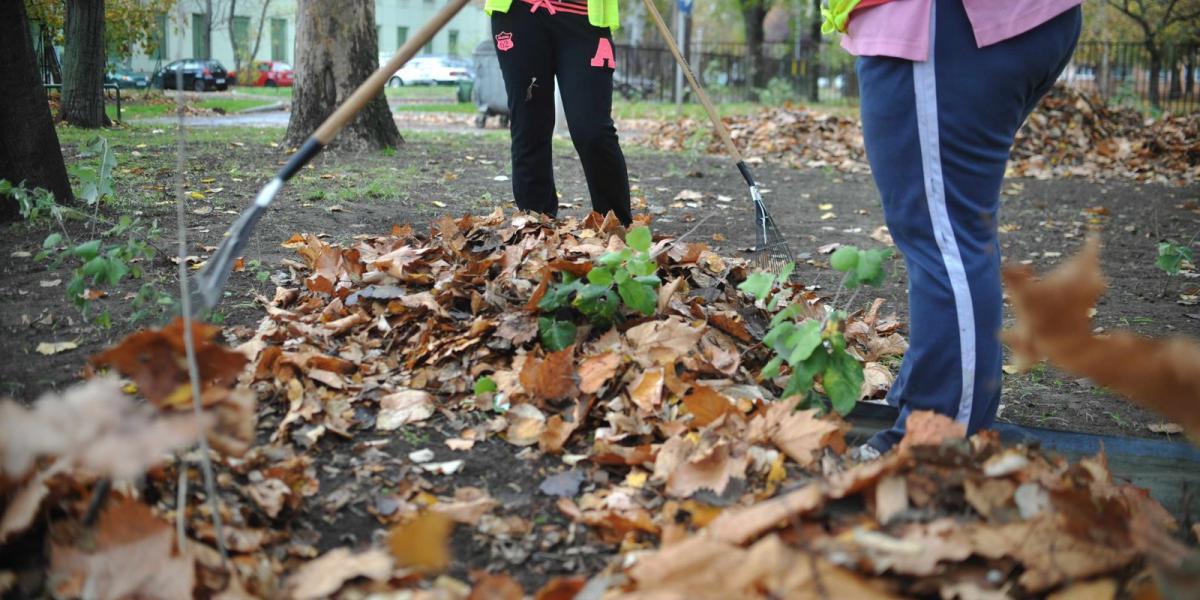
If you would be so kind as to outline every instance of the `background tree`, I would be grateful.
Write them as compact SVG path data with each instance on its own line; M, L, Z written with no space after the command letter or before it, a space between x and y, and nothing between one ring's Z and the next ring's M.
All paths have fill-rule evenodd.
M757 88L765 87L767 83L765 71L763 65L764 20L774 0L731 0L735 9L740 15L742 20L744 33L744 42L746 46L748 70L747 78L752 87Z
M130 58L137 49L147 55L154 55L158 48L159 38L159 16L169 14L177 0L104 0L105 46L110 56L120 59ZM47 33L52 43L61 45L65 42L64 31L66 6L63 0L24 0L29 21L39 23Z
M20 2L0 2L0 57L0 89L5 90L0 96L0 137L0 178L15 184L23 182L29 187L40 187L52 191L59 202L68 203L73 199L58 139L54 127L45 92L40 79L24 5ZM12 221L18 216L16 202L0 197L0 222Z
M1161 108L1161 92L1159 82L1165 59L1170 58L1167 54L1167 44L1185 28L1193 24L1200 16L1200 0L1106 0L1106 3L1134 22L1141 31L1141 43L1147 52L1149 60L1148 68L1149 84L1148 96L1150 104L1155 108Z
M267 13L271 5L271 0L258 0L259 4L258 8L259 12L253 43L247 38L241 38L235 23L235 12L237 0L230 0L229 23L228 27L230 35L231 46L234 50L234 70L241 83L249 83L257 76L253 69L255 59L260 48L265 24L267 20ZM243 63L248 67L243 71Z
M104 38L104 0L67 0L66 7L64 73L61 116L64 121L83 128L97 128L111 124L104 110L103 78L106 67L106 50Z
M289 146L299 146L378 66L378 47L374 2L343 2L339 0L299 0L297 7L295 81L293 89L292 110L285 139ZM352 151L396 147L402 140L382 91L335 139L333 146Z

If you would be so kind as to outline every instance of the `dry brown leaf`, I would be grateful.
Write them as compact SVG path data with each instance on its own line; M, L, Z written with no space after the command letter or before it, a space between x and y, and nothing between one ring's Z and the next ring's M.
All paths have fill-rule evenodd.
M614 375L621 361L620 356L614 352L605 352L598 355L585 358L580 364L578 372L580 380L580 391L587 394L594 394L600 391Z
M913 411L905 421L905 434L900 443L899 447L902 451L917 446L940 446L945 440L965 438L966 432L966 425L932 411Z
M981 480L969 479L965 480L963 484L966 500L979 514L989 520L997 520L1016 511L1012 500L1018 486L1009 479L1005 478L986 478Z
M632 401L644 414L653 414L657 412L662 399L664 372L662 368L652 368L644 371L637 380L630 384L628 391Z
M477 524L482 516L491 512L499 503L485 491L474 487L463 487L455 490L455 499L451 502L440 502L431 506L430 510L444 515L456 522L473 526Z
M824 448L829 448L839 454L845 451L844 433L845 423L835 416L820 417L815 409L795 411L796 402L781 402L771 404L764 415L757 416L751 422L749 437L753 440L769 441L777 447L800 466L806 466L812 463Z
M772 529L815 510L822 506L825 500L825 493L820 484L811 484L746 508L728 510L720 514L704 531L713 538L727 543L740 544L755 538Z
M519 446L529 446L537 443L547 427L546 417L539 409L531 404L519 404L511 408L506 415L509 424L505 439L511 444Z
M554 577L541 587L535 595L534 600L573 600L582 589L587 582L586 578L578 576L564 577Z
M360 553L354 553L348 548L336 548L316 559L303 564L287 581L288 597L300 600L315 600L331 597L347 582L360 577L364 577L377 581L385 581L390 577L393 569L393 558L381 549L370 549Z
M410 522L396 526L389 534L389 548L398 566L407 567L423 572L438 572L447 568L450 562L449 537L452 532L454 523L448 516L435 512L427 511L421 513Z
M989 558L1009 556L1021 562L1026 569L1018 581L1027 592L1036 593L1052 588L1067 580L1081 579L1115 570L1131 563L1138 555L1137 550L1129 545L1116 546L1082 540L1064 532L1066 515L1046 510L1033 519L994 527L980 526L971 531L972 544L976 553Z
M90 358L88 362L97 367L110 367L136 382L140 393L155 404L179 404L190 410L191 397L188 374L186 366L182 319L177 318L162 329L140 331L129 335L117 345ZM246 357L241 353L216 344L214 339L220 330L214 326L192 321L192 334L200 376L202 393L210 387L227 387L232 385L247 363Z
M380 400L380 410L376 420L376 428L387 432L408 424L423 421L433 415L434 411L433 397L429 393L419 390L403 390L383 396Z
M720 442L714 447L695 451L675 468L667 478L666 491L667 495L682 498L688 497L702 489L708 489L719 495L723 494L731 479L744 477L749 458L745 453L733 451L728 443Z
M891 571L907 575L927 576L937 572L941 562L960 562L972 555L975 550L970 533L963 525L949 518L943 518L932 522L906 526L895 536L860 528L853 531L853 543L868 558L876 574Z
M1183 338L1149 340L1124 331L1102 336L1092 335L1090 321L1090 310L1106 287L1099 265L1099 241L1092 237L1078 254L1041 279L1035 279L1031 268L1007 267L1003 277L1014 309L1015 326L1003 336L1024 366L1045 358L1067 372L1093 380L1097 384L1116 391L1182 425L1192 438L1200 438L1200 411L1195 410L1194 399L1200 398L1200 342Z
M195 581L194 559L189 556L175 556L174 551L174 532L168 524L155 517L148 506L129 498L119 498L111 502L101 515L97 524L94 545L89 550L51 543L51 579L55 594L61 597L78 597L84 595L100 599L114 599L130 597L164 599L192 597Z
M190 414L164 416L147 407L137 405L122 392L120 382L109 378L98 378L69 388L61 394L49 393L38 399L30 409L13 402L0 402L0 472L16 479L23 477L40 457L59 457L66 465L81 467L97 474L128 480L141 475L146 468L159 462L171 451L195 443L204 425L212 422L207 414L201 422Z
M876 486L874 500L876 520L881 524L887 524L896 516L909 509L909 503L906 478L894 475L882 478Z
M507 574L491 574L484 572L473 575L475 583L465 600L524 600L524 589L520 584Z
M697 386L681 400L693 416L693 424L698 427L704 427L728 413L737 413L737 408L727 397L708 386Z
M543 360L528 355L520 372L520 382L525 392L535 399L542 400L552 400L568 397L576 391L575 380L574 345L563 350L547 354Z
M538 440L539 447L541 451L553 454L561 453L564 446L573 432L579 428L585 420L592 404L592 398L580 398L570 410L571 421L566 420L563 415L553 415L547 421L545 429Z
M665 320L647 322L628 329L625 335L633 347L633 357L646 368L658 365L670 365L696 348L704 327L692 327L688 322L677 316L672 316Z
M252 500L271 518L276 518L284 506L291 489L287 484L278 479L271 478L247 485L245 489Z
M1063 589L1048 595L1046 600L1115 600L1119 588L1117 582L1112 579L1105 578L1092 581L1078 582L1070 585Z

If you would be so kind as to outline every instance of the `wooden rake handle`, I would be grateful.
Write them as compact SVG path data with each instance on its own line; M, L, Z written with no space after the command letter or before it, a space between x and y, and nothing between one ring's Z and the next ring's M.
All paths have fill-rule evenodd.
M657 28L675 60L682 70L691 88L699 99L719 136L730 155L734 157L740 166L745 163L742 155L734 143L727 128L721 120L707 94L702 88L695 77L690 67L684 59L667 26L654 3L650 0L642 0L653 19ZM743 176L747 175L748 171L743 170Z

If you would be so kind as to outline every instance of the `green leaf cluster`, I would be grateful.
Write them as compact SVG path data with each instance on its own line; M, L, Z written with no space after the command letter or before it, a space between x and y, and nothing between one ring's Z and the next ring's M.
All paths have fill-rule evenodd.
M539 337L544 347L552 351L558 351L570 345L575 339L575 320L558 318L564 312L577 312L597 327L608 327L621 318L621 307L645 316L654 315L657 303L657 289L661 284L655 259L650 253L652 238L649 227L639 226L628 231L625 239L627 247L621 250L609 252L598 257L585 277L576 277L568 273L561 273L562 280L550 286L537 305L542 315L539 319Z
M112 323L107 310L94 313L95 301L86 294L88 288L99 290L118 285L128 278L141 279L144 274L142 265L154 259L156 252L153 242L160 238L158 222L122 214L115 222L105 220L97 210L82 211L58 204L52 193L42 189L27 190L23 184L15 185L0 179L0 197L9 196L17 201L20 213L27 223L35 226L51 218L60 230L47 235L34 259L48 262L54 270L68 264L73 266L71 278L65 287L68 298L82 311L84 316L105 327ZM97 159L94 165L78 166L72 170L79 188L76 195L94 209L101 203L115 199L112 176L117 164L115 155L106 139L101 137L89 142L85 153ZM133 311L129 318L134 322L174 305L173 296L159 290L154 284L147 282L142 285L130 302ZM65 224L68 219L87 221L90 239L74 240Z
M861 285L879 286L885 279L886 273L883 268L883 264L892 254L891 249L876 249L864 250L851 246L843 246L834 252L829 259L833 269L844 274L843 286L847 289L852 289Z
M1158 244L1158 252L1156 262L1156 266L1163 271L1169 276L1174 276L1178 274L1184 261L1193 262L1194 258L1191 248L1183 245L1170 242L1163 242Z
M803 396L800 407L826 409L826 405L813 390L819 380L829 400L829 408L842 415L848 414L857 403L864 377L862 364L848 351L843 329L847 313L836 309L822 320L807 318L803 303L793 303L774 314L762 342L774 355L760 373L763 378L772 379L781 376L785 364L790 372L781 397ZM851 288L866 284L876 286L882 283L886 275L883 264L891 255L890 250L862 250L849 246L840 249L831 256L831 267L844 274L842 288ZM790 297L788 290L780 289L791 273L793 265L789 264L779 275L756 271L738 286L740 290L754 297L758 303L773 311L778 304L787 302Z

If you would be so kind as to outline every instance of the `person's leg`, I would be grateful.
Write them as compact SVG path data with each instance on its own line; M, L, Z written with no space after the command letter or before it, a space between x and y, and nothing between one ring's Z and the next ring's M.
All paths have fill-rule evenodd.
M912 410L933 410L964 423L971 434L992 424L998 407L1002 378L1000 255L996 220L1003 174L1017 129L1070 56L1080 28L1077 8L1020 37L979 49L960 0L934 0L930 59L919 63L883 58L861 58L862 115L868 155L882 196L886 221L909 269L910 347L888 400L903 409L896 426L871 438L870 445L885 451L903 436L903 421Z
M590 193L593 209L602 215L611 210L623 224L631 223L630 190L626 165L611 114L615 63L611 33L608 29L592 27L583 15L558 14L555 18L555 64L565 112L573 143L580 157Z
M493 13L492 18L492 31L507 94L511 136L512 184L516 205L521 209L556 216L558 204L553 174L551 146L554 123L554 58L551 51L553 43L541 15L531 14L526 5L515 1L508 13Z

